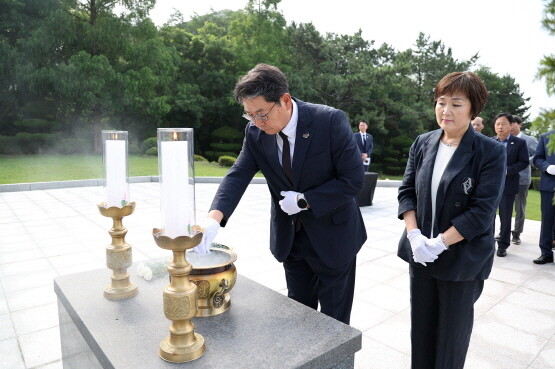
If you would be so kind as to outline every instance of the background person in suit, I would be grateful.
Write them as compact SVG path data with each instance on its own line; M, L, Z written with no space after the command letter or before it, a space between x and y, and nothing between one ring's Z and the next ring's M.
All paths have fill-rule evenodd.
M435 116L440 129L418 136L411 147L402 185L399 189L399 218L405 221L406 230L399 243L398 256L409 263L411 312L412 369L448 368L463 369L473 327L474 305L483 290L484 281L490 274L495 250L493 222L504 180L506 151L502 145L481 134L476 133L469 122L482 111L488 95L485 85L473 72L454 72L443 77L435 87Z
M214 198L206 220L205 233L200 248L206 248L212 242L220 225L225 226L254 175L260 170L264 175L271 195L270 250L278 261L283 262L289 297L314 309L320 304L321 312L349 325L354 290L356 263L356 255L367 238L366 232L356 198L364 183L363 165L348 120L342 111L327 106L306 103L290 96L286 76L276 67L259 63L237 82L234 92L235 99L243 105L247 123L242 149L238 158L221 183Z
M364 120L360 120L358 127L360 132L355 133L355 139L358 146L360 150L365 171L368 171L371 161L371 155L373 148L373 138L371 134L367 133L368 123Z
M481 133L484 127L483 120L483 118L479 117L475 117L471 122L472 126L476 132L480 132Z
M519 190L515 198L515 218L514 227L512 231L512 243L518 246L521 242L520 235L523 231L528 192L531 182L531 164L536 151L537 145L538 143L536 139L521 132L522 126L522 121L520 117L516 115L513 115L514 122L511 123L511 135L517 137L526 141L527 149L528 150L529 164L526 168L519 172Z
M510 245L510 234L512 214L515 198L519 191L519 172L525 169L529 164L528 149L525 141L516 137L511 134L511 125L514 121L513 116L509 113L500 113L495 118L494 128L497 136L492 137L506 147L506 174L505 183L501 200L499 204L500 232L498 238L496 238L498 245L497 256L501 257L505 257L507 253L507 249Z
M541 226L539 243L541 254L538 258L532 261L537 264L553 263L553 245L552 240L554 239L555 207L553 204L553 200L555 188L555 152L548 153L548 143L555 138L555 131L551 131L541 135L538 143L536 152L533 160L533 164L542 171L540 182L541 212Z

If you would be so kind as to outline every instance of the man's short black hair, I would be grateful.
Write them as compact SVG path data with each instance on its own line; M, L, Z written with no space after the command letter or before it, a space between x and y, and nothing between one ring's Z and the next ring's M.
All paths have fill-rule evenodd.
M494 124L496 120L502 117L506 117L510 124L511 123L515 122L513 115L507 112L502 112L504 113L500 113L495 116L494 122Z
M289 88L287 79L284 73L277 67L262 63L258 64L245 75L239 79L234 90L234 97L238 103L242 103L245 98L255 98L261 95L268 102L272 102L279 103L280 98L285 94L289 92Z

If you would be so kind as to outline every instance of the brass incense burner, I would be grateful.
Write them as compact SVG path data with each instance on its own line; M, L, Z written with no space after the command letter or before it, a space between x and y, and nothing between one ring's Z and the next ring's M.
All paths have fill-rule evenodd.
M159 353L160 357L168 362L180 363L194 360L202 356L205 351L204 337L194 331L194 325L190 320L197 315L197 286L188 279L192 269L191 264L187 261L185 251L198 245L202 239L203 234L199 232L192 236L180 236L173 238L163 236L160 229L153 229L153 236L157 245L162 248L173 252L173 258L168 267L171 283L163 290L163 304L165 317L173 322L170 326L170 336L163 339L160 344Z
M211 252L207 255L199 255L190 251L188 253L188 258L193 266L189 279L197 286L198 308L197 317L202 317L218 315L228 310L231 306L231 299L229 292L233 287L237 279L237 272L234 263L237 259L236 253L229 247L214 243L211 246Z
M113 222L113 227L108 231L112 239L112 243L106 247L106 262L108 267L114 271L111 277L111 285L104 290L104 297L108 299L115 300L127 299L134 296L139 292L136 284L130 282L127 270L132 264L132 249L130 245L126 243L125 236L128 230L122 226L122 218L133 213L135 206L135 202L131 202L121 208L117 207L113 207L105 208L105 202L97 205L101 215L112 218Z

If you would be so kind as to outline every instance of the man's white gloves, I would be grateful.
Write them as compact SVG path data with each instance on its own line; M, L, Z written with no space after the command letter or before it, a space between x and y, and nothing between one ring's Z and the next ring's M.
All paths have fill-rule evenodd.
M298 197L300 193L293 191L280 191L280 195L285 197L278 202L282 210L289 215L293 215L298 213L303 210L307 210L308 209L298 208Z
M555 165L549 165L546 170L547 173L553 175L555 175Z
M420 263L426 267L426 263L430 263L436 260L438 256L433 254L426 246L426 241L429 241L429 239L421 234L421 231L418 229L414 229L406 233L409 240L413 254L413 258L415 262Z
M214 238L215 238L220 227L220 224L212 218L208 217L202 220L199 225L203 230L203 237L199 245L198 245L192 250L200 254L208 254L210 251L210 247Z
M437 256L447 249L447 245L445 243L443 238L443 234L440 234L436 237L431 239L427 239L425 242L428 249L431 253Z

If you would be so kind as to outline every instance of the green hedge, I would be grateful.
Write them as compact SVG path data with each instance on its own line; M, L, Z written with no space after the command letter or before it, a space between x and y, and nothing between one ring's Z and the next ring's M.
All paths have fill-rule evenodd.
M148 156L158 156L158 152L157 147L151 147L145 151L145 155Z
M146 155L150 155L146 153L149 149L153 148L157 148L157 137L150 137L146 139L142 142L143 151Z
M219 165L225 167L230 167L235 163L236 159L236 158L229 156L221 156L220 158L219 156L218 163Z
M12 124L20 131L32 133L50 133L53 131L58 131L61 127L61 123L56 121L52 121L44 119L23 119L25 120L16 121Z

